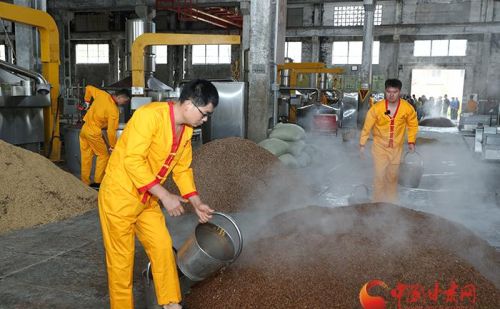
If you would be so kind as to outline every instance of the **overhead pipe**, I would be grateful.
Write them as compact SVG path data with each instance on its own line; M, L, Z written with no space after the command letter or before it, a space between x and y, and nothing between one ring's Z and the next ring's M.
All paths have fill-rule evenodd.
M59 66L60 62L59 53L59 32L55 20L46 12L26 7L0 2L0 18L36 27L39 31L40 35L40 43L42 67L42 73L46 80L50 83L51 87L50 91L51 105L44 109L45 151L51 150L50 154L50 159L55 161L60 160L61 143L59 129L58 101L59 91Z
M240 44L240 35L217 35L195 34L163 33L144 33L135 39L132 45L132 95L143 95L144 93L145 82L144 65L144 51L146 47L153 45L201 45L236 44Z
M0 68L3 68L8 71L14 72L20 75L31 78L36 80L38 86L36 91L44 89L50 91L50 86L47 81L43 76L43 75L37 72L34 72L29 70L7 62L0 60Z

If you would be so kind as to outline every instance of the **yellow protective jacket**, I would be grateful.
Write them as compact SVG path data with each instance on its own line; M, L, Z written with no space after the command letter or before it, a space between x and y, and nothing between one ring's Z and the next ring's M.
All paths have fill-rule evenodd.
M193 173L190 167L192 159L192 150L191 141L193 128L189 126L183 126L179 135L179 143L175 141L176 132L172 102L154 102L143 106L134 112L133 116L127 124L110 158L106 171L106 177L112 178L115 183L135 197L143 203L151 202L149 200L157 201L156 197L152 197L148 190L156 184L163 184L169 173L173 171L173 179L183 197L187 198L197 194Z
M392 117L386 114L388 102L384 99L374 104L369 110L367 114L360 138L360 145L365 145L373 128L373 143L384 147L395 148L396 149L403 146L406 128L408 132L408 144L414 144L415 142L418 130L418 122L414 108L406 100L400 99L397 109Z
M97 136L102 136L102 129L107 129L108 142L110 147L114 148L117 140L116 133L119 123L119 109L112 96L108 93L93 86L88 85L85 89L84 101L91 103L90 107L83 119L85 123L83 128L89 134Z

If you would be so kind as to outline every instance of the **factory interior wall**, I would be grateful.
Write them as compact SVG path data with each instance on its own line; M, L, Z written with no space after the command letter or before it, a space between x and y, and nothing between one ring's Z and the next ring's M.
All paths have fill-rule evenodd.
M112 78L112 68L110 64L76 64L74 71L74 83L82 85L83 82L86 85L90 84L97 87L101 87L115 82Z

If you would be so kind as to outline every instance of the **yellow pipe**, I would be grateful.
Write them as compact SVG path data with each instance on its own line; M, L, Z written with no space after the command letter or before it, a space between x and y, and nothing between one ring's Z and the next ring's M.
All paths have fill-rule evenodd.
M4 2L0 2L0 18L36 27L40 33L40 41L42 68L42 75L47 79L51 86L50 96L51 102L51 106L44 108L45 150L52 149L50 159L55 161L60 160L60 151L61 145L59 137L59 115L57 115L57 108L59 92L59 66L60 62L59 55L59 33L54 19L46 12L26 7L9 4ZM46 147L50 144L52 133L54 131L54 138L50 147Z
M145 87L144 64L144 50L147 46L156 45L206 45L229 44L240 44L240 35L217 35L195 34L162 33L144 33L135 39L132 45L132 50L131 54L132 58L132 80L133 94L141 94Z

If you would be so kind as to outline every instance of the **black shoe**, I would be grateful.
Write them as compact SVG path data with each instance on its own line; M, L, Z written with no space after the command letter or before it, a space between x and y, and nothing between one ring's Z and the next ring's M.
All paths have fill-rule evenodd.
M94 189L97 190L99 190L100 186L100 183L91 183L89 186Z

